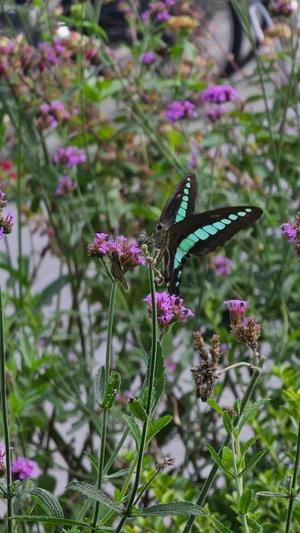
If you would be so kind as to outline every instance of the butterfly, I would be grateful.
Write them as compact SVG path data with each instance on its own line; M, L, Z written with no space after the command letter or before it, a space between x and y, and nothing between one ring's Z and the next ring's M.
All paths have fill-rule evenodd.
M164 264L163 275L168 287L168 293L178 295L179 291L182 266L190 255L203 256L221 246L241 230L247 228L262 216L262 209L250 205L219 208L194 215L195 203L197 192L197 183L195 174L190 174L180 182L164 207L159 219L155 224L155 228L152 237L155 247L160 251L158 262L163 258Z

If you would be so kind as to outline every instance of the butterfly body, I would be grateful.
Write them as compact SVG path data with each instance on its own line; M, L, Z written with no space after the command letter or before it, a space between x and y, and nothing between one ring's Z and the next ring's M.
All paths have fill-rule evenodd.
M191 174L182 180L166 204L159 219L155 225L155 229L153 233L153 239L156 247L160 250L164 260L164 269L163 274L170 293L179 294L179 289L182 266L190 255L203 256L221 246L230 239L239 231L253 224L262 214L262 210L253 206L237 206L220 208L198 214L194 214L197 184L195 175Z

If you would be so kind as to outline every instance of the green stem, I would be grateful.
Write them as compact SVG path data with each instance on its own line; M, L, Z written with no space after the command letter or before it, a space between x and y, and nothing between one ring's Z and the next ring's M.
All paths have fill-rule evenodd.
M135 479L132 489L124 514L119 523L114 533L120 533L129 516L130 516L131 510L134 503L139 486L145 449L146 445L146 440L151 411L152 404L153 390L155 375L157 352L158 331L157 324L157 311L155 293L155 288L153 266L150 262L149 267L149 279L152 308L152 338L151 353L148 365L148 388L146 408L147 418L143 425L140 445L137 463Z
M4 329L3 308L1 285L0 288L0 371L1 393L2 415L5 448L6 460L7 493L7 505L8 533L14 533L13 513L12 492L12 478L11 463L10 440L9 429L8 414L6 392L5 363Z
M243 493L243 481L242 477L237 474L239 474L238 469L238 462L240 459L240 453L239 436L234 437L234 433L231 436L231 444L233 456L233 465L236 485L238 497L239 504ZM241 518L243 523L245 533L249 533L249 529L246 515L242 514Z
M299 419L296 454L293 474L290 491L290 497L287 515L285 533L289 533L291 529L294 501L295 503L296 492L297 480L299 467L300 457L300 419Z
M251 397L259 379L264 361L262 358L259 363L259 369L255 370L253 374L241 403L240 412L238 416L235 421L235 426L237 425L245 408L247 405ZM206 499L209 490L215 479L218 469L217 463L214 464L200 492L196 502L199 507L202 507ZM191 531L195 518L195 516L190 516L182 533L187 533ZM217 455L221 456L222 451L224 446L228 446L230 442L230 435L227 435L222 444Z
M112 352L113 324L116 295L117 282L113 280L111 287L108 316L108 325L107 340L105 362L105 368L104 372L105 380L105 386L107 385L110 373ZM104 410L102 423L101 436L101 443L99 453L97 483L96 485L98 490L101 490L103 475L106 443L108 411ZM96 530L99 514L100 502L96 502L95 506L93 519L91 527L92 532Z

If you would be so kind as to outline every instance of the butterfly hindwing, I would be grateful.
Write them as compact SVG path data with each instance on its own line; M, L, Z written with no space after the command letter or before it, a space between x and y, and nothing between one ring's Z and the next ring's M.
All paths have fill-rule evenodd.
M159 221L163 224L169 226L172 224L183 221L186 217L194 212L196 195L197 195L197 182L194 174L190 174L179 183L179 184L165 206L161 214Z
M239 231L248 227L261 216L262 210L256 207L250 206L236 206L234 207L227 207L189 216L183 221L173 224L170 228L168 234L168 246L169 260L165 275L169 288L169 293L177 293L179 288L182 264L190 255L201 256L213 251L229 240Z

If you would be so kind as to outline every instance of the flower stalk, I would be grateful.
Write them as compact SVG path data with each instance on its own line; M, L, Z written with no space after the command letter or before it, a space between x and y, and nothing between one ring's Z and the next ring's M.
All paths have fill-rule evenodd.
M1 393L2 417L5 449L6 467L7 498L7 521L8 519L7 529L8 533L14 533L13 515L14 517L12 497L13 499L12 488L12 476L11 463L10 440L9 429L8 414L6 392L5 365L5 356L4 333L3 304L1 286L0 287L0 371Z
M152 316L152 337L151 352L148 367L148 387L146 409L147 417L143 425L140 446L137 460L137 464L134 482L132 489L124 514L119 523L114 533L120 533L130 514L133 505L134 505L139 486L141 475L143 460L145 451L148 428L151 414L152 406L153 392L156 366L158 333L157 311L154 276L154 272L152 263L149 263L149 280L151 300Z
M287 513L285 533L290 533L292 520L293 510L295 499L297 495L296 489L297 487L297 480L299 468L300 458L300 419L299 417L298 429L296 454L294 468L291 484L288 509Z
M110 373L112 354L113 323L116 297L117 281L112 281L109 305L108 318L108 326L106 350L104 373L105 381L105 388L107 385ZM101 443L99 451L97 482L96 486L99 491L101 489L103 477L107 431L108 412L105 408L103 412L101 435ZM96 502L94 512L91 530L92 532L96 531L97 523L99 515L100 502Z

